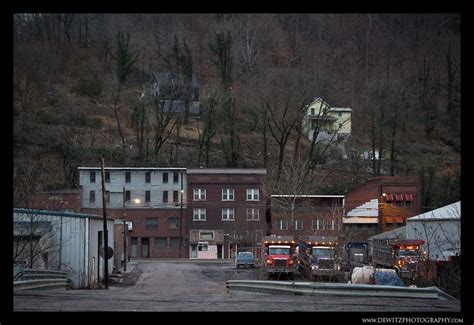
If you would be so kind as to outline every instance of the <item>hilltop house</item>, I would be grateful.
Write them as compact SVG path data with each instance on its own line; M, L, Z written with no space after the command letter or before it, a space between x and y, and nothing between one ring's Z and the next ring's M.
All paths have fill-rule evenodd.
M302 122L302 129L305 134L307 134L309 140L313 142L313 134L317 136L316 141L324 141L322 140L332 141L341 140L350 136L351 132L351 122L352 108L345 108L331 107L325 100L320 97L316 97L310 104L306 106Z
M183 112L186 104L188 105L190 115L191 114L199 114L200 110L200 98L199 94L200 90L199 82L196 76L193 73L191 80L185 80L184 76L170 73L152 73L150 97L150 101L160 100L163 105L163 111L167 112L171 108L174 113Z

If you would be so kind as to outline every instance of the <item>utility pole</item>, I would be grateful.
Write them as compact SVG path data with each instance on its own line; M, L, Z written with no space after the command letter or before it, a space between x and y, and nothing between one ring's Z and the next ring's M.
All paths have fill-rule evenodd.
M180 232L179 241L179 258L181 258L182 257L181 252L183 244L182 233L182 229L183 225L182 221L183 217L183 191L184 193L183 184L183 173L181 170L181 182L180 201L180 225L179 234Z
M125 191L125 187L123 187L123 246L124 254L123 252L124 260L124 271L127 271L127 250L126 231L127 231L126 226L126 204L125 206L126 200Z
M103 157L101 160L102 186L102 191L103 213L103 226L104 242L103 240L104 246L104 274L105 288L108 289L108 238L107 227L106 204L106 199L105 182L104 159Z

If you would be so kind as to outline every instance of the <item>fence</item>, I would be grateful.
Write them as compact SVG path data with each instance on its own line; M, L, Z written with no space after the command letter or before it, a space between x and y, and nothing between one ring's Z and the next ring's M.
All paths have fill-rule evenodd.
M15 268L14 281L13 283L14 287L14 291L30 289L39 289L56 288L61 287L66 288L69 282L68 277L69 273L67 272L45 270L29 269Z

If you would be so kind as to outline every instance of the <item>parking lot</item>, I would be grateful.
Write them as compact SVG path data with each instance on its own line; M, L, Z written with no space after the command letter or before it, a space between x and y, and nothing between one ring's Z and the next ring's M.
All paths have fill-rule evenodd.
M261 280L265 278L264 272L257 268L253 269L235 268L234 263L229 261L159 260L134 260L135 265L123 284L110 285L109 289L79 290L54 289L48 290L27 290L16 293L14 297L14 311L330 311L334 312L345 311L369 312L378 311L460 311L460 301L416 299L389 298L346 297L324 296L281 296L235 292L229 293L224 283L228 280L248 279ZM302 279L295 278L295 282Z

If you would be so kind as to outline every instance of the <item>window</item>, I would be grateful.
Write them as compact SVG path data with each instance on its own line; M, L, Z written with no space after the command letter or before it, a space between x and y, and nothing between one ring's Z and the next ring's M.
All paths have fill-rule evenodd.
M173 175L173 183L178 183L179 181L179 174L178 172L174 172Z
M326 221L322 220L317 219L316 222L316 230L324 230L325 222Z
M326 225L326 229L329 230L334 230L335 228L334 229L335 224L335 220L327 220Z
M311 115L315 115L315 108L311 108Z
M259 189L247 189L247 201L259 201Z
M109 171L105 171L105 181L106 183L110 183L110 173Z
M126 202L130 201L131 195L131 194L130 190L126 190L128 191L125 191L125 200Z
M146 218L145 221L145 229L156 229L158 227L158 223L157 218Z
M96 181L96 172L94 171L92 172L90 172L90 183L95 183Z
M173 191L173 202L177 202L175 203L179 202L179 191Z
M234 189L222 189L222 201L234 201Z
M292 227L292 229L297 230L302 230L303 228L303 221L301 220L293 220Z
M193 91L194 89L193 96L193 101L199 101L199 88L194 88Z
M342 117L342 112L338 112L338 117Z
M259 220L259 209L257 208L248 208L247 211L247 220Z
M214 240L214 231L200 231L199 234L199 239L202 240Z
M172 238L174 237L170 238L170 247L173 248L179 248L180 241L179 238Z
M127 172L125 172L125 181L126 183L130 183L131 181L131 172L129 171Z
M317 220L314 220L313 218L312 223L312 230L316 230L318 229L317 226L318 228Z
M167 244L167 238L159 237L155 237L155 247L158 248L166 248Z
M344 123L338 123L338 128L341 129L343 124Z
M146 183L150 183L151 181L151 172L146 172L145 175L145 181Z
M406 206L407 207L411 207L412 205L412 201L407 201L405 202Z
M276 229L279 230L286 230L288 226L287 224L287 220L285 219L276 219Z
M232 208L223 208L222 211L222 220L234 220L234 209Z
M195 189L193 190L194 194L194 201L202 200L206 200L206 189Z
M106 191L105 195L106 193L106 202L110 202L110 191Z
M90 203L94 203L95 201L95 192L96 191L92 190L91 189L89 197L89 201Z
M145 202L148 203L151 201L151 191L147 190L145 193Z
M194 209L193 210L193 221L205 221L206 219L206 209L204 208L196 208Z
M173 217L171 217L167 219L168 227L168 229L179 229L180 225L180 223L179 218Z
M168 191L163 191L163 203L167 203L168 201Z
M208 243L198 243L198 251L208 251Z
M167 172L163 172L163 178L162 176L163 182L164 183L168 183L168 174Z

